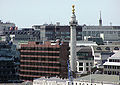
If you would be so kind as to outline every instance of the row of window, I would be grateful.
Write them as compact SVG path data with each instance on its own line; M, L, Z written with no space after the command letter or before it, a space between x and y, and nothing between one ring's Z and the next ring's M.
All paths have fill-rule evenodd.
M60 59L58 58L46 58L34 57L21 57L21 60L32 60L45 61L58 61Z
M92 84L80 83L72 83L72 85L95 85L97 84ZM68 82L68 85L70 85L71 82Z
M77 52L77 56L89 56L90 53L86 53L84 52L85 53Z
M47 68L35 67L20 67L21 70L33 70L37 71L35 70L40 71L50 71L55 72L59 72L59 69L55 68Z
M120 62L120 59L109 59L109 62Z
M94 60L94 57L80 57L82 56L78 57L78 60Z
M47 63L35 62L21 62L21 65L30 65L43 66L60 66L60 64L58 63Z
M117 31L83 31L84 36L88 36L89 34L89 36L93 34L98 35L100 35L100 33L111 34L115 34L119 32Z
M79 67L79 71L83 71L83 67ZM90 68L86 67L86 71L89 71L89 69Z
M59 56L59 53L51 53L39 52L21 52L21 55L33 55L46 56Z
M29 75L35 75L39 76L37 75L42 76L51 76L56 75L58 74L52 73L47 73L35 72L27 72L21 71L20 74Z
M61 49L59 48L54 48L46 47L48 48L44 47L21 47L21 50L31 50L44 51L59 51Z
M119 75L119 72L117 71L104 71L104 74L115 75Z
M87 66L91 65L90 66L94 65L90 62L89 64L87 61L86 66ZM83 66L83 62L79 62L79 66Z
M12 75L10 76L0 76L0 81L5 81L6 82L10 80L16 80L20 77Z
M95 48L98 50L102 50L102 48L100 47ZM106 47L105 50L110 50L110 47ZM119 50L119 47L115 47L114 50Z
M105 65L104 68L113 69L120 69L120 66L109 66Z
M37 77L32 77L20 76L20 79L25 80L33 80L39 78Z
M48 34L66 34L64 35L68 34L69 36L70 32L57 32L49 31L45 33ZM75 32L78 34L82 34L82 32Z

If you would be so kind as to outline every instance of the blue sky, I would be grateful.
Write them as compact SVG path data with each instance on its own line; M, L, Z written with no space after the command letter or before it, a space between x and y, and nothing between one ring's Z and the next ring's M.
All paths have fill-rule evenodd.
M111 21L113 25L120 25L120 0L0 0L0 18L3 22L7 22L8 21L13 22L19 27L30 27L33 25L39 24L40 25L46 23L50 24L52 22L54 25L56 22L60 22L63 25L68 25L69 23L70 17L71 15L72 3L73 5L74 3L76 11L75 9L77 19L80 25L86 24L87 25L98 25L99 15L100 9L102 13L103 25L110 25L110 23Z

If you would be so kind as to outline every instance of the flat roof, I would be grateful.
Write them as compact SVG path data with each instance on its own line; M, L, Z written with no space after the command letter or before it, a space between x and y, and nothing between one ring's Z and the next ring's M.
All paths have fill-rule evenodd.
M115 75L111 75L99 74L92 74L90 75L89 75L75 79L73 80L78 81L89 81L90 83L90 78L91 76L91 80L94 82L105 82L108 83L106 82L111 83L116 83L114 82L119 83L120 83L119 76Z

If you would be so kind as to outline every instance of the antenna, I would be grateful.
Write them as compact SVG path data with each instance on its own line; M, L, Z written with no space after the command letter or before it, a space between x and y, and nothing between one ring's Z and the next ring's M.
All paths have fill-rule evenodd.
M102 21L101 14L101 10L100 12L100 17L99 22L99 26L102 26Z

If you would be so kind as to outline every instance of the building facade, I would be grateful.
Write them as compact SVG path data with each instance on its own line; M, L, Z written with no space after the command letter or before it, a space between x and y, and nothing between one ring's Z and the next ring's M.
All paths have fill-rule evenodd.
M19 59L20 54L19 56L19 51L16 50L16 46L11 43L4 42L0 42L0 82L4 83L11 82L11 83L14 82L20 82L19 79L19 67L20 63L19 61L20 57Z
M17 30L15 34L15 39L13 40L18 41L40 41L40 31L32 29L33 28L22 28L22 30Z
M120 39L120 26L88 26L84 25L82 28L82 34L83 32L82 36L83 34L83 40L85 36L99 37L103 38L104 41L119 41Z
M102 65L106 62L109 57L110 57L116 52L120 49L120 45L118 43L117 45L113 44L109 45L110 44L106 45L103 45L93 46L94 54L93 53L94 57L94 64L97 65Z
M7 22L5 23L0 20L0 36L3 35L4 35L4 31L9 30L10 30L11 27L15 27L15 24L13 23Z
M120 51L117 52L107 59L109 60L103 64L104 66L104 74L113 75L120 75Z
M12 28L8 30L4 30L3 34L4 32L4 35L9 35L7 34L12 35L14 35L13 41L16 42L14 41L19 41L17 42L22 41L40 41L40 31L32 29L33 28L23 28L20 30L19 31L17 27L12 27Z
M70 26L66 26L68 25L64 26L50 25L35 25L31 27L35 28L33 29L37 29L40 30L40 34L41 40L55 40L57 39L68 40L69 42L70 38ZM82 40L82 26L77 26L76 29L76 38L78 41Z
M94 65L94 56L92 55L92 51L91 47L87 46L83 46L85 47L77 47L77 72L81 74L87 74L89 72L90 74L91 69Z
M23 44L21 45L20 54L21 59L20 60L21 63L20 68L20 75L22 80L33 80L34 78L47 77L60 76L58 77L66 78L67 76L67 71L68 73L67 66L67 61L69 58L69 44L66 42L61 42L59 41L53 42L47 41L49 42L42 43L42 44L38 42L30 42L27 44Z

